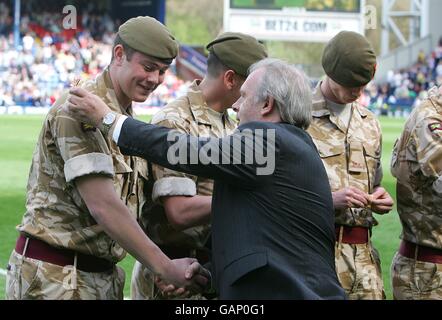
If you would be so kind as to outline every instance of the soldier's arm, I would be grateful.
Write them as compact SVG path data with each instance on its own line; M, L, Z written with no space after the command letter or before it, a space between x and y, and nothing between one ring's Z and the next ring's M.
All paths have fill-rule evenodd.
M155 181L152 200L161 202L164 208L166 216L171 226L178 231L205 224L210 222L212 196L203 196L197 195L196 177L165 168L157 165L153 165L153 174ZM184 120L173 117L168 117L167 112L160 111L153 119L152 123L158 125L178 130L179 132L188 133L189 129Z
M144 233L137 222L130 214L129 210L119 198L115 191L112 179L103 176L95 175L87 175L89 176L80 177L75 180L75 184L81 196L93 217L106 233L145 266L162 279L179 287L190 287L197 291L201 289L198 285L194 284L185 278L185 271L197 260L186 258L187 259L170 260ZM204 279L199 278L198 281L204 282Z
M416 157L422 172L425 176L432 180L432 186L434 191L442 195L442 116L438 117L433 117L425 119L417 126L414 134L416 145Z
M179 287L191 287L196 289L196 282L185 279L185 272L195 260L191 259L170 260L144 233L116 193L113 182L114 171L111 156L105 148L106 143L100 133L85 127L67 114L60 110L51 129L56 140L57 148L64 162L64 170L66 183L75 186L92 216L109 236L116 241L125 249L156 274ZM203 279L197 277L196 281L204 283Z
M178 196L174 196L162 197L161 200L165 210L168 220L172 227L178 230L183 230L192 227L209 223L211 215L211 208L212 196L199 196L197 195L192 197Z

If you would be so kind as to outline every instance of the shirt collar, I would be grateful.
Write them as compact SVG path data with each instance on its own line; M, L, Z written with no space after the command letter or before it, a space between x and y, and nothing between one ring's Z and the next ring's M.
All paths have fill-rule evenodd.
M316 87L313 92L313 97L312 116L316 118L319 118L331 115L330 111L327 106L327 102L320 88L322 82L320 82ZM361 118L365 119L368 115L368 114L364 107L360 106L359 103L355 102L352 105L353 110L355 110L360 114Z

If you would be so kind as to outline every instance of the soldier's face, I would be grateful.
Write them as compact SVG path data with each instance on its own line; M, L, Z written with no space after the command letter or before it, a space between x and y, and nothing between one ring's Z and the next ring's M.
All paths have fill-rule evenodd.
M144 102L153 91L164 81L165 73L170 66L141 53L135 52L129 61L125 58L122 64L119 75L119 81L122 92L132 101L139 102Z
M232 107L235 112L237 113L237 117L241 124L253 121L257 121L261 120L261 115L260 111L265 102L257 101L256 96L257 98L256 91L259 86L264 70L262 69L258 69L250 74L244 83L241 87L240 92L240 98L236 101Z
M348 104L353 102L359 99L359 98L362 94L365 87L365 86L358 87L354 88L350 88L344 87L329 78L329 85L331 90L333 94L336 98L339 103L344 104Z

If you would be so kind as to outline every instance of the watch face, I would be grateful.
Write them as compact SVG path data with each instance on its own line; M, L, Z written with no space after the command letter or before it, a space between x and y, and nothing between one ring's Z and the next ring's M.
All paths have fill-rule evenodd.
M108 125L112 124L115 120L116 116L114 113L109 113L105 115L103 119L103 123L107 125Z

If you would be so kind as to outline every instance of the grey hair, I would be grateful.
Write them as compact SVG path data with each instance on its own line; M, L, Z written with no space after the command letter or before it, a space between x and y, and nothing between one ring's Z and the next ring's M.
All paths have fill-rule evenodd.
M312 120L312 90L310 82L305 74L296 67L278 59L270 58L266 58L252 65L249 69L249 74L261 68L265 69L264 75L255 91L257 95L255 99L258 102L265 101L268 97L272 97L279 112L282 121L288 123L295 125L306 130L309 126Z

